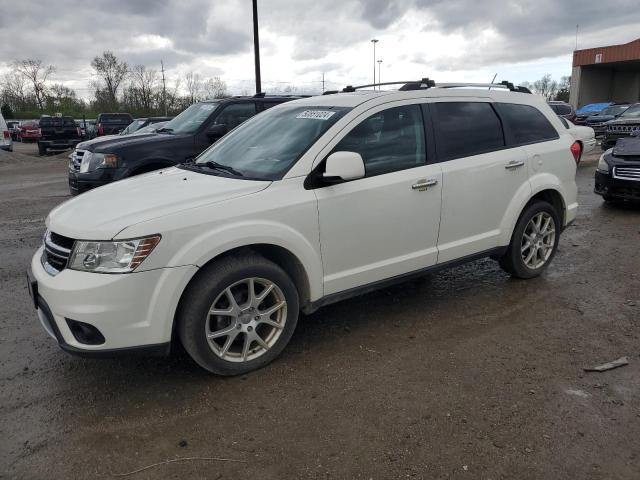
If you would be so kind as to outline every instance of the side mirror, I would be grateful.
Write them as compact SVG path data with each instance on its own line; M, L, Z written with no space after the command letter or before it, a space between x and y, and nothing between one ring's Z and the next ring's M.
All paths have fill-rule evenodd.
M359 153L346 151L333 152L326 160L325 172L323 174L323 180L329 183L334 183L362 178L365 176L365 168L363 160Z
M227 125L225 124L215 124L210 127L207 131L207 136L211 139L216 139L220 138L225 135L228 131Z

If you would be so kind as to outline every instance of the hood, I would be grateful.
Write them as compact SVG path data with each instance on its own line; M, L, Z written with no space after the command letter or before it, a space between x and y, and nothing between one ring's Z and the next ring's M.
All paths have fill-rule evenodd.
M77 149L84 150L88 150L92 152L109 153L110 149L125 147L147 141L151 138L158 137L158 143L162 142L175 137L174 135L165 134L147 133L149 134L127 135L110 135L101 137L97 137L91 140L85 141L78 144Z
M617 157L635 157L631 160L640 161L640 138L636 137L630 137L618 139L612 151L613 155Z
M630 118L618 117L618 118L609 122L608 121L608 125L636 125L640 124L640 118Z
M597 124L607 122L616 118L615 116L611 115L592 115L587 118L586 121L587 124Z
M89 191L62 204L50 212L46 222L49 229L59 234L76 239L108 240L114 237L125 228L135 224L193 208L214 204L261 191L270 185L271 181L253 181L210 175L172 167L118 181Z

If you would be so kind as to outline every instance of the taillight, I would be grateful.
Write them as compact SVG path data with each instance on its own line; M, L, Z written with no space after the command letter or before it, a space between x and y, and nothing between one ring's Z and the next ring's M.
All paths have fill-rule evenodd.
M578 164L580 160L581 152L582 149L580 144L576 141L571 145L570 150L574 158L574 161Z
M104 136L104 129L102 125L99 125L98 128L98 135L102 136L103 134Z
M8 130L4 130L6 131L3 131L3 136L5 139L9 139L10 137L10 132Z

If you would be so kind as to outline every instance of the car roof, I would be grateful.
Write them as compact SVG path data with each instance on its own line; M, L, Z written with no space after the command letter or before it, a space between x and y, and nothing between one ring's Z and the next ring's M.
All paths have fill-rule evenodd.
M526 93L514 92L504 89L496 89L492 90L473 88L441 88L435 87L424 89L403 91L395 90L378 91L368 90L361 90L354 92L329 94L295 100L287 104L334 107L355 107L366 102L377 100L382 103L400 100L427 98L454 98L469 97L493 99L497 101L538 105L545 102L543 97Z

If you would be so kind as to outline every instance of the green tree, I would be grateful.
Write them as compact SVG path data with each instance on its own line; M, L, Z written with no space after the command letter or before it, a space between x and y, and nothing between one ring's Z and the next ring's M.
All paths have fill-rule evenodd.
M13 118L13 112L11 108L8 104L4 103L0 108L0 112L5 119L9 119Z

